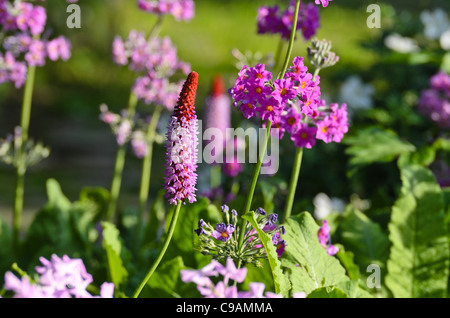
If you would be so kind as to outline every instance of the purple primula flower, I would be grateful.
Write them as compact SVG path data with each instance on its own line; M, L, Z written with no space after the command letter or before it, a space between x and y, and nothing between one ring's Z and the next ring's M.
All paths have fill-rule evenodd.
M213 231L211 235L216 239L224 242L228 241L231 237L231 235L234 231L235 229L233 225L231 224L218 223L216 226L216 230Z
M298 57L298 56L293 59L293 66L289 68L286 74L285 73L285 77L287 77L294 81L300 82L303 77L306 76L308 68L304 65L304 58L302 57Z
M189 21L194 17L195 13L195 5L193 0L160 0L156 1L150 0L137 0L138 8L146 12L151 13L158 15L171 14L176 20L180 20Z
M70 58L71 54L71 45L69 41L64 37L60 36L48 42L46 46L48 56L50 60L55 61L59 59L60 57L63 61L67 61Z
M260 104L261 106L257 108L257 110L261 119L266 120L274 121L278 119L283 109L283 108L279 100L278 101L275 97L271 97L266 99L260 100Z
M323 219L322 224L322 225L319 229L318 234L318 238L320 245L326 249L328 254L332 256L336 254L339 250L339 248L331 244L330 228L327 221Z
M37 266L35 269L38 274L40 274L40 279L39 281L44 291L57 297L70 297L83 298L91 296L86 290L87 286L93 282L92 276L87 272L82 260L80 259L70 259L66 254L61 258L54 254L53 254L50 261L42 257L40 259L43 266Z
M287 110L286 114L283 114L280 118L280 120L285 130L292 134L296 132L301 126L301 122L302 116L294 107L292 107Z
M301 125L297 131L293 134L292 134L291 138L296 146L302 148L311 148L315 145L316 141L315 137L317 131L317 127L310 127L309 128L307 124L301 124Z
M225 150L228 140L226 140L226 130L231 127L231 102L229 96L226 95L223 80L221 76L215 76L213 80L213 87L212 92L206 100L204 118L204 130L207 131L208 129L215 130L214 139L206 142L206 144L213 148L211 155L215 157L216 156L223 158L225 153ZM228 142L232 142L232 140ZM215 163L215 161L211 163Z
M294 18L296 1L292 0L284 11L280 10L277 5L271 6L263 6L258 9L257 18L257 29L259 34L269 33L270 34L280 34L281 38L285 40L289 40L292 28ZM319 20L319 10L315 5L310 3L306 5L300 2L299 12L296 30L301 30L305 40L309 40L316 32L320 25Z
M442 129L450 129L450 76L442 71L440 71L429 80L430 87L422 91L418 101L418 111L435 123Z
M41 66L45 65L45 59L47 55L45 42L44 42L40 40L32 40L32 41L29 47L29 51L25 54L25 59L31 67L32 66Z
M297 93L295 89L294 88L294 82L292 81L288 78L289 79L279 79L275 80L274 84L275 88L274 92L272 94L273 98L277 100L282 104L286 104L287 101L296 97Z
M320 4L324 7L327 7L330 1L333 1L331 0L315 0L315 4Z
M229 93L234 100L233 105L238 108L246 119L258 116L263 120L262 126L266 127L270 120L272 136L282 139L286 131L289 133L291 139L297 147L312 148L318 139L327 142L340 142L348 131L347 105L328 104L321 98L320 77L312 75L304 64L302 57L295 57L291 66L282 79L276 79L272 84L268 79L273 77L265 69L264 64L259 64L255 67L244 66L239 72L238 77L235 82L235 86L229 89Z
M256 209L256 213L264 216L268 213L262 208L262 207L260 207Z
M15 276L12 272L6 272L4 278L5 283L3 288L14 292L14 298L45 298L50 297L43 292L41 286L34 284L32 284L27 276L24 276L20 279Z
M234 178L243 170L243 166L242 163L238 162L238 159L235 155L235 157L233 157L232 161L226 160L223 164L223 170L224 174L232 178Z
M239 283L241 283L244 281L247 274L247 268L242 268L238 269L231 258L228 258L226 262L226 266L225 267L220 264L216 267L217 271L223 276L224 276L224 280L226 283L230 279L231 279Z
M142 131L137 131L132 134L131 140L131 144L134 155L138 158L141 159L145 157L148 151L148 147L145 135Z
M167 151L166 158L166 175L165 188L167 191L166 196L171 204L177 204L179 200L184 203L186 199L191 203L196 201L195 193L196 189L195 187L197 178L196 170L197 166L197 155L198 133L197 118L195 114L195 98L198 81L198 74L191 71L184 85L170 122L167 134L167 138L166 147Z
M199 270L181 270L181 278L184 283L193 282L198 285L205 286L210 285L208 284L212 281L208 278L213 276L215 277L219 275L217 268L222 265L218 262L216 260L212 260L211 263L205 266Z
M100 286L100 296L92 296L86 289L93 281L92 275L87 272L82 259L72 259L65 255L61 258L54 253L48 261L45 257L40 257L41 266L35 266L36 272L39 276L36 283L32 283L26 275L19 279L9 271L5 275L5 289L14 292L14 297L23 298L90 298L94 297L107 298L112 298L114 293L114 284L106 282Z
M241 283L245 280L247 273L247 268L237 269L231 258L228 258L225 267L213 259L211 263L200 270L180 270L182 281L186 283L193 282L197 284L197 288L201 295L206 298L282 298L281 294L276 294L267 290L264 296L265 283L253 282L248 283L249 291L238 291L238 287L234 284L230 284L230 279L235 281L237 283ZM209 277L218 275L218 274L222 275L224 279L214 284Z

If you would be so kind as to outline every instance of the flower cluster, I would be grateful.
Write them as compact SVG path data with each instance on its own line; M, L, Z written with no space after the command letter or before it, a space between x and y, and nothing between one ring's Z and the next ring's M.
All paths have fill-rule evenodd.
M319 228L318 235L319 243L326 249L328 254L332 256L336 254L339 250L339 248L331 244L330 226L329 226L327 221L323 219L322 223L322 227Z
M119 65L123 66L128 65L131 70L139 74L145 74L136 80L132 91L142 100L147 104L162 105L172 111L181 88L182 82L173 83L168 80L171 76L180 71L187 76L191 70L190 65L178 59L176 48L168 37L161 38L156 36L152 36L147 39L143 33L138 31L132 30L125 41L119 36L116 36L113 42L112 53L114 62Z
M298 147L310 148L315 145L317 139L327 142L340 142L348 129L347 104L339 105L335 103L328 105L321 99L320 82L319 76L313 76L303 62L303 57L294 57L293 64L287 71L283 78L272 81L272 73L265 69L265 64L258 64L254 67L244 66L240 72L234 86L229 91L234 101L233 105L239 108L246 119L258 116L263 120L271 120L273 128L277 129L279 139L283 138L285 132L289 133L293 142Z
M430 78L430 87L422 91L421 95L418 101L418 108L419 112L426 116L438 125L441 129L450 129L450 76L442 71L441 71Z
M199 236L200 242L198 248L201 253L205 255L211 255L218 259L224 259L230 257L236 260L240 260L246 263L251 263L257 266L261 266L261 259L267 258L266 252L257 231L248 223L243 230L237 225L238 215L235 209L230 210L226 204L221 207L225 222L219 223L214 227L207 223L201 218L198 224L198 229L193 230ZM272 238L272 242L276 249L278 257L281 257L286 247L286 241L281 238L281 234L285 234L285 228L276 224L278 218L277 214L268 214L262 208L258 208L256 212L258 219L258 227ZM244 231L243 240L245 245L241 251L238 242L241 230Z
M39 142L37 143L30 139L28 139L22 147L22 131L19 126L14 129L14 135L10 134L4 139L0 139L0 161L13 166L18 167L19 164L18 159L18 155L19 151L23 151L23 157L27 167L35 165L50 155L50 149Z
M232 259L228 258L225 266L216 260L212 260L211 263L198 270L180 270L181 278L183 282L188 283L192 282L195 283L200 294L206 298L282 298L282 295L267 291L264 293L266 284L257 282L250 282L248 285L250 291L239 291L235 284L230 284L230 279L240 284L245 280L247 273L247 268L237 269ZM305 298L306 294L302 292L293 293L293 298ZM213 282L214 278L220 275L224 278L217 282Z
M114 284L106 282L101 285L100 290L100 296L93 296L87 291L87 287L93 282L93 277L87 272L84 264L81 259L72 259L65 255L61 258L54 253L49 261L43 257L39 258L42 266L36 266L35 269L39 277L36 283L32 282L27 274L19 279L10 271L5 274L5 289L14 292L14 298L91 298L95 297L106 298L112 298L114 291Z
M168 14L172 15L177 21L183 20L188 21L194 17L195 13L195 6L193 0L137 0L138 6L143 11L159 15L163 15Z
M271 6L263 6L258 9L257 21L258 31L259 34L263 34L267 33L272 34L280 34L283 39L289 40L295 13L295 0L293 0L285 10L281 12L277 5ZM311 3L304 5L301 2L299 10L299 15L297 25L297 30L301 30L303 36L305 40L309 40L316 32L320 25L319 20L319 10L315 5Z
M170 121L166 137L166 165L165 188L167 191L166 196L171 204L175 204L186 199L191 203L197 201L195 196L197 175L196 173L197 163L198 127L197 118L195 112L195 99L198 82L198 74L195 72L191 72L185 81L176 106Z
M0 52L0 84L6 82L13 82L16 88L20 88L25 82L27 75L27 66L44 66L47 58L53 61L60 59L67 61L71 55L71 44L65 37L59 36L50 40L40 39L45 29L47 17L45 9L41 6L36 5L23 1L15 1L12 3L5 0L0 0L0 27L3 32L2 48L4 52Z

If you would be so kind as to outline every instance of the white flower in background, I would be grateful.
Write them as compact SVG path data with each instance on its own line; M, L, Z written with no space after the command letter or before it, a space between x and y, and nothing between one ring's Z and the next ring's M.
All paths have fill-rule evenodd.
M446 50L450 50L450 28L442 34L440 38L440 44L442 48L442 49Z
M326 218L330 213L335 212L342 214L345 208L345 204L344 201L338 198L332 198L328 197L325 193L319 193L313 198L313 203L315 207L314 212L314 217L318 220L322 220Z
M416 40L408 37L404 37L398 34L398 33L394 33L389 35L385 38L384 42L386 46L387 47L392 50L401 53L408 53L418 51L419 49L418 45Z
M375 92L374 86L370 84L365 84L359 76L353 75L346 79L339 89L339 94L338 98L341 103L347 103L349 115L350 118L354 111L361 109L368 109L373 107L373 99L372 97Z
M445 11L437 7L434 11L429 11L427 10L420 13L420 18L424 26L424 35L429 39L439 39L444 32L450 28L450 22L448 17Z

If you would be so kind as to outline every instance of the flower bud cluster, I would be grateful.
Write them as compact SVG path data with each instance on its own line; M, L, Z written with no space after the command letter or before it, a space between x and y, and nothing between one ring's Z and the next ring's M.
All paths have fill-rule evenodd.
M223 205L221 208L223 214L224 222L217 223L215 228L201 218L198 224L198 228L194 230L198 236L200 241L197 248L203 255L211 255L217 260L231 258L236 261L242 261L244 264L249 263L259 267L263 266L261 260L267 259L267 254L259 236L256 230L248 222L243 229L238 223L238 212L234 209L230 209L227 205ZM271 237L273 245L276 246L277 253L279 258L283 254L286 243L280 236L285 233L284 226L276 225L278 214L267 214L262 208L258 208L256 212L258 223L258 227ZM244 245L240 246L239 239L241 231L244 231L243 238Z

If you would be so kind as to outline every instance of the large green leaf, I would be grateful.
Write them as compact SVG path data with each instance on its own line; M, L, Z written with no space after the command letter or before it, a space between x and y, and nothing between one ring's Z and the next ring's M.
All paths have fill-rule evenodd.
M304 292L308 294L317 289L323 287L336 285L349 280L344 269L336 257L328 255L325 249L320 245L317 235L319 227L309 212L304 212L290 218L285 222L286 233L283 238L287 241L287 246L282 258L282 264L285 268L285 272L288 276L292 285L292 292Z
M116 290L125 283L128 275L128 273L124 266L121 258L122 248L122 241L121 243L119 232L115 226L115 225L109 222L102 222L103 232L103 246L106 251L109 271L110 277L112 281L116 287Z
M339 288L332 286L327 286L329 287L324 287L318 288L307 295L307 298L349 298L349 296L343 291Z
M180 291L180 271L185 268L183 261L181 257L177 257L163 263L159 266L157 271L153 274L151 279L149 280L140 297L143 298L162 298L173 297L177 298L181 297L179 293Z
M37 212L27 232L27 235L24 241L22 250L23 255L22 260L25 264L32 264L36 262L40 256L49 257L54 253L60 256L66 254L72 257L83 257L89 248L80 237L80 234L75 226L75 218L74 213L84 213L85 210L80 205L73 207L69 199L64 195L58 182L53 179L49 179L46 184L47 188L48 201L43 208Z
M442 191L429 170L420 166L402 166L401 171L402 186L401 194L392 209L391 220L389 224L389 237L392 243L389 259L387 263L388 273L385 280L386 285L391 291L394 297L408 298L417 297L444 297L446 293L449 273L449 245L446 225L444 221L444 208Z
M206 262L210 259L194 250L195 244L198 238L194 231L198 226L199 219L202 218L206 220L216 219L220 217L220 213L216 207L210 203L209 199L202 197L198 197L196 202L192 204L187 204L182 206L175 230L172 237L170 244L165 254L165 259L171 259L178 256L182 256L184 264L191 267L196 268L200 265L207 265L203 262L199 263L199 260ZM173 208L166 221L166 230L169 226L172 218Z
M283 295L284 298L289 296L290 285L289 281L282 271L281 264L277 255L276 248L273 243L271 237L267 234L259 227L257 222L255 213L251 211L242 216L242 218L248 221L257 232L266 251L273 278L274 283L275 293Z
M376 162L388 162L393 160L402 154L411 152L415 150L414 145L400 139L395 132L374 127L369 127L369 128L358 130L356 134L352 136L346 136L343 141L348 147L345 152L352 157L350 159L350 164L356 166L370 164Z
M345 246L345 250L353 252L355 263L359 265L361 273L366 273L367 267L372 264L376 264L382 268L384 268L389 255L389 250L390 244L388 236L382 231L380 226L369 218L364 214L350 205L346 210L339 226L341 237L341 243Z

